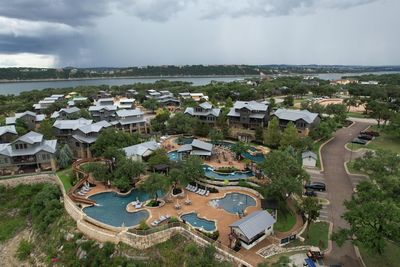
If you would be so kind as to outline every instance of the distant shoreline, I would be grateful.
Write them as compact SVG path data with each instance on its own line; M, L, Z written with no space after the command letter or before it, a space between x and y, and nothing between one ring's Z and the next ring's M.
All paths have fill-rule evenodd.
M161 79L159 80L174 78L175 79L184 78L182 79L191 78L224 78L235 77L242 78L246 77L251 78L260 77L260 75L188 75L180 76L177 75L173 76L132 76L110 77L97 77L89 78L91 77L79 78L72 78L64 79L66 78L58 79L53 78L47 79L37 79L15 80L0 80L0 83L8 83L41 82L47 82L68 81L92 80L97 80L120 79Z

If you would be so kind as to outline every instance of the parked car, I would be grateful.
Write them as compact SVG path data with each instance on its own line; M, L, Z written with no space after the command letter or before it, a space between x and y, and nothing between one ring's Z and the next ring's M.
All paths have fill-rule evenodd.
M360 134L365 134L370 135L376 137L378 137L380 135L379 132L373 131L361 131Z
M311 188L307 188L304 193L305 196L313 197L317 196L316 192L312 189Z
M358 138L364 140L368 140L368 141L373 139L374 137L370 135L365 134L362 134L358 135Z
M324 183L320 182L307 182L304 187L305 189L309 189L321 191L325 191L326 189L326 185Z
M360 144L364 145L368 143L366 142L368 141L357 138L354 138L351 142L356 144Z

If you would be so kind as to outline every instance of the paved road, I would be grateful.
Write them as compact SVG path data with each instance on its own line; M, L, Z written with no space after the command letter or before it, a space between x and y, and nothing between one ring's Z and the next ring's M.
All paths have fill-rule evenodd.
M363 178L358 176L348 175L345 170L343 163L356 155L345 149L345 144L355 137L361 131L368 127L371 124L362 122L355 122L351 127L338 130L335 134L335 138L321 148L322 161L324 170L320 179L324 179L327 186L327 191L326 196L329 200L330 204L321 216L329 219L333 224L334 231L348 226L346 222L341 216L345 211L343 201L351 198L355 185ZM339 248L334 242L332 252L327 256L327 264L341 264L346 267L356 267L361 265L355 253L353 245L349 242ZM318 179L318 176L312 175L313 179Z

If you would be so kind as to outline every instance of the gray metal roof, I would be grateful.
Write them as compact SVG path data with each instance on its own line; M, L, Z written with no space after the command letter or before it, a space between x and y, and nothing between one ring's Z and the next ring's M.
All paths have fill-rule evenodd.
M267 111L269 106L264 103L259 102L255 101L236 101L233 108L238 109L246 108L252 111Z
M178 153L190 151L192 150L192 146L189 144L185 144L181 146L180 146L177 151Z
M212 104L211 104L207 102L204 102L198 105L204 109L211 109L213 107Z
M153 151L159 148L160 148L160 146L157 142L153 141L149 141L147 142L146 142L123 148L123 149L125 152L127 157L130 157L136 155L142 156L146 156L150 155Z
M29 111L24 111L26 112L19 113L15 113L15 116L13 117L7 117L6 120L6 125L15 124L17 119L21 118L26 115L28 115L34 117L36 122L39 122L44 120L45 119L45 115L43 114L37 114L33 112Z
M108 122L103 120L104 121L101 121L91 124L79 127L78 129L82 132L86 134L89 133L94 132L98 132L102 130L104 128L106 128L112 125Z
M250 240L260 233L265 231L268 227L272 226L276 221L267 211L256 211L251 214L231 224L230 227L235 227L239 228L244 235Z
M191 144L193 148L198 148L202 150L212 151L213 145L210 143L206 142L196 139L194 139Z
M65 129L75 130L84 126L92 124L93 120L89 120L84 118L79 118L81 119L71 120L56 120L53 125L53 127L54 127L61 130L62 129L67 130Z
M203 112L196 111L195 108L191 107L187 107L184 113L187 114L194 116L196 115L199 116L205 116L212 115L216 117L218 117L220 114L220 109L218 108L213 108L208 110L204 110Z
M105 110L111 111L115 111L117 110L117 106L113 105L106 105L102 106L90 106L88 110L91 111L99 111L104 109Z
M56 151L57 140L44 140L42 135L38 133L32 131L20 137L11 143L3 144L0 145L0 154L11 157L16 156L34 155L41 151L45 151L54 154ZM30 148L25 149L21 149L17 150L13 148L12 144L18 141L23 142L31 144Z
M261 111L263 112L254 113L250 113L249 116L251 118L263 119L267 114L265 111ZM227 115L227 116L234 117L240 117L240 113L236 111L236 109L235 108L231 108L228 114Z
M136 108L137 109L132 109L128 110L124 109L119 110L116 112L117 116L122 118L126 117L137 116L145 115L144 114L140 109Z
M300 119L301 119L310 124L311 123L318 117L318 113L312 113L307 110L297 110L281 109L277 109L273 115L277 116L280 119L294 122Z
M13 141L13 143L20 141L23 142L31 144L38 143L42 142L43 138L43 135L39 133L32 131L29 132Z
M315 152L309 151L307 151L302 153L302 157L303 159L306 158L311 157L315 159L316 161L318 158L317 154L313 153Z
M1 136L7 133L16 134L16 135L18 134L14 125L8 125L4 126L1 126L0 129L0 136Z

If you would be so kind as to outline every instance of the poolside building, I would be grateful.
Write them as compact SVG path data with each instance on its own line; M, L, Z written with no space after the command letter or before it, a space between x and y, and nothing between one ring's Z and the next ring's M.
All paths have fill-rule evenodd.
M241 247L246 249L250 249L256 245L267 237L273 234L273 226L276 221L267 211L261 210L263 211L256 211L245 217L233 223L229 226L231 229L230 240L234 243L240 242Z
M125 152L127 157L133 159L133 160L142 162L142 161L147 159L153 152L161 147L160 144L155 141L149 141L147 142L146 142L127 147L123 148Z
M9 143L15 139L17 138L18 134L14 125L7 125L5 126L1 126L0 129L0 143Z
M177 151L180 155L180 158L182 158L189 155L199 156L203 158L209 159L212 155L213 151L213 144L196 139L194 139L191 144L185 144L180 147Z
M41 122L45 119L45 115L43 114L37 114L31 111L24 111L26 112L19 113L15 113L15 116L6 118L6 125L15 125L17 120L19 119L24 122L29 130L33 130L37 128L38 127L40 122Z
M318 113L313 113L307 110L299 110L281 109L277 109L270 117L276 117L279 121L279 125L281 129L285 129L287 125L290 121L294 124L300 134L307 135L311 129L319 124L321 119Z
M9 173L12 174L20 172L22 173L26 170L49 169L56 171L56 162L55 157L57 140L45 140L42 134L31 131L10 143L0 144L0 169L3 174Z
M221 109L217 108L213 108L213 105L207 102L204 102L195 107L187 107L184 113L193 117L194 117L198 118L201 122L206 123L213 125L215 125L220 114Z

